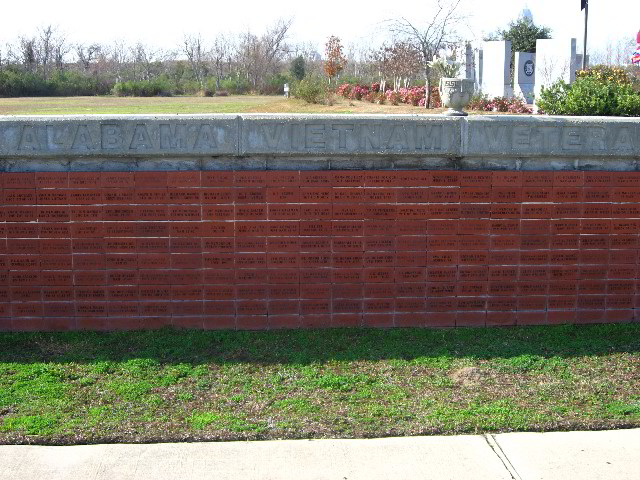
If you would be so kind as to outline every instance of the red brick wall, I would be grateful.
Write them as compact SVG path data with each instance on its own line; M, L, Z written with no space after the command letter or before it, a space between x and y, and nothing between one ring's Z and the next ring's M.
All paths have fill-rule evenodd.
M640 221L640 173L630 172L279 171L194 172L6 173L0 175L3 199L0 222L0 330L29 330L150 328L165 325L205 328L246 328L365 326L460 326L635 321Z

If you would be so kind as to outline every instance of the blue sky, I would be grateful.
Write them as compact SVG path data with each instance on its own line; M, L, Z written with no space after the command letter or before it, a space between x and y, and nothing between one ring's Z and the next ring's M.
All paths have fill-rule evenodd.
M132 44L138 41L165 49L175 49L186 33L201 33L204 40L211 39L219 32L237 33L249 29L258 34L270 23L281 17L294 17L294 22L291 31L291 41L312 42L320 52L328 35L339 35L344 44L377 45L384 39L384 20L405 16L420 25L429 15L429 0L405 0L393 3L388 0L344 1L291 1L269 2L256 0L195 2L189 0L180 2L113 0L105 2L88 2L84 0L31 0L27 3L5 2L0 20L0 47L22 35L32 34L41 26L52 24L65 33L69 42L110 43L120 39ZM581 50L584 19L580 11L580 0L462 0L462 10L469 14L467 25L460 32L463 37L470 39L481 39L483 34L504 26L517 15L526 4L532 12L535 23L551 27L555 37L576 37ZM640 27L640 22L636 21L637 3L630 0L591 0L589 16L589 50L603 50L608 40L614 42L623 37L632 38Z

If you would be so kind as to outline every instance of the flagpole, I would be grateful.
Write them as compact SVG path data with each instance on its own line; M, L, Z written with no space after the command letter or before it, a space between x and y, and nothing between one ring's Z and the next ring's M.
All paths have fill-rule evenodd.
M587 42L588 10L588 0L586 0L585 3L585 15L584 38L583 48L582 65L582 70L585 70L586 66L587 52Z

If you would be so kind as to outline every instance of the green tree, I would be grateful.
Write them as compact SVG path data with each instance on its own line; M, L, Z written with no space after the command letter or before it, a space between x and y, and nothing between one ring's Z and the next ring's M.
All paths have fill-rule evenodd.
M510 22L507 29L499 31L497 36L502 40L508 40L512 42L512 52L523 52L536 53L536 39L547 39L551 38L551 29L547 27L535 25L531 19L526 17L521 17L514 21Z
M536 53L536 39L547 39L551 38L551 29L547 27L535 25L531 18L520 16L517 20L512 21L508 24L508 28L501 30L489 35L485 40L498 40L511 41L511 53L510 74L512 84L514 79L514 61L516 52L521 52Z
M306 70L306 62L302 56L297 56L292 62L290 68L290 72L292 76L298 80L302 80L305 76Z

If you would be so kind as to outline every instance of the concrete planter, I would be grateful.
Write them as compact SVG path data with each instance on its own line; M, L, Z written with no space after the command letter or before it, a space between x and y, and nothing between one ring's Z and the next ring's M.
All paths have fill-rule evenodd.
M449 116L468 116L462 109L470 102L474 89L474 84L472 80L457 78L441 78L439 88L440 93L443 106L450 108L443 114Z

